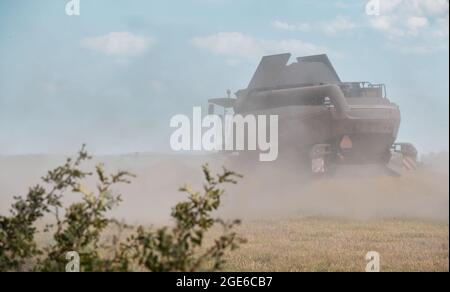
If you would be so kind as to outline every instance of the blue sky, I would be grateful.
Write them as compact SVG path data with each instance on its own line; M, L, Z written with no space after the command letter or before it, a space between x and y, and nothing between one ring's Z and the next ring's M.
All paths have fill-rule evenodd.
M449 93L448 0L380 0L380 16L368 16L365 11L367 1L261 0L181 0L177 1L113 0L80 0L80 16L66 16L64 0L1 0L0 5L0 155L38 153L72 153L85 141L94 153L105 154L145 151L167 151L169 146L169 119L177 113L190 114L193 106L205 105L208 98L224 96L227 87L235 91L246 86L262 55L289 52L298 55L328 53L342 79L348 81L369 81L387 83L389 98L401 106L403 118L399 140L414 142L422 152L448 150Z

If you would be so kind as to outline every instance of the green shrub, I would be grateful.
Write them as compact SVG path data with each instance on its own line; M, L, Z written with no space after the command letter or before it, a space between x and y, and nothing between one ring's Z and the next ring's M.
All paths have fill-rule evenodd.
M206 164L202 167L205 180L203 192L195 192L188 186L179 189L188 194L188 200L179 203L172 209L173 227L153 228L134 228L107 217L107 213L121 202L121 195L112 190L113 186L120 183L128 183L135 176L129 172L121 171L107 176L102 164L96 165L97 187L95 193L82 186L83 179L94 174L80 170L81 163L91 158L83 146L76 159L67 159L65 164L50 171L42 179L44 184L30 188L25 198L15 197L15 203L11 206L10 216L0 216L0 271L65 271L67 263L66 253L74 251L79 254L81 271L180 271L217 270L222 268L226 251L235 249L245 241L232 230L240 221L227 222L213 217L212 213L219 208L224 191L221 186L226 183L235 184L240 175L224 169L222 174L213 175ZM47 215L53 215L54 221L52 225L47 225L43 232L52 233L52 243L47 246L39 247L34 240L37 232L36 223ZM203 246L205 234L215 225L222 225L223 232L210 247ZM80 194L82 200L67 207L63 206L62 197L69 192ZM115 226L116 233L111 242L102 243L102 235L108 226ZM129 229L131 234L123 242L118 233L124 229Z

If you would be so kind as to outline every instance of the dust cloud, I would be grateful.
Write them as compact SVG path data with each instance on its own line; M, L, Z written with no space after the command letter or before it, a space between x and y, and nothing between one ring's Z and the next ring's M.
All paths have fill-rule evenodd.
M116 190L122 193L124 201L111 215L117 218L124 219L129 223L156 224L169 222L171 207L187 196L177 189L188 182L196 189L201 190L203 179L201 169L202 163L209 163L214 172L220 172L222 164L245 175L237 185L227 185L222 209L218 213L227 218L239 218L247 220L295 216L319 216L365 220L391 218L414 218L445 221L449 221L449 192L448 153L423 156L421 166L415 171L402 172L400 176L392 176L379 166L371 165L355 167L349 166L341 168L330 177L317 179L305 178L296 162L273 164L260 164L242 163L237 156L232 158L217 154L211 155L166 155L138 154L118 156L101 156L86 164L86 169L92 169L95 163L104 162L108 171L127 170L137 175L132 184L119 186ZM48 170L64 162L65 158L60 156L15 156L13 157L0 157L0 214L6 214L14 196L26 194L28 187L39 182L39 178ZM79 199L79 195L68 193L65 199L69 202ZM88 180L87 185L95 186L94 181Z

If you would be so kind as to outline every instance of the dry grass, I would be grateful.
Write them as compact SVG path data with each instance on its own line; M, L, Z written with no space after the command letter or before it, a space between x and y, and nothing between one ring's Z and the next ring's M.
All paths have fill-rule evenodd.
M426 271L430 272L437 271L449 272L449 224L445 222L413 219L388 219L372 221L338 219L315 217L297 217L288 219L261 220L243 223L237 230L240 236L248 240L238 249L227 254L224 271L273 271L344 272L349 271L364 272L366 264L365 256L368 251L378 251L381 256L381 270L385 272L398 271L406 272ZM211 246L213 238L220 236L220 229L214 229L208 236L205 247ZM52 242L48 235L40 234L38 242L45 245ZM117 234L117 230L113 227L105 232L105 239L109 242L111 234ZM122 239L129 235L131 230L124 233Z
M240 249L229 254L225 270L230 271L364 271L366 265L365 256L368 251L378 251L381 256L381 271L449 271L449 226L447 222L440 222L406 219L396 219L373 221L352 221L339 219L309 218L296 218L283 220L256 221L242 225L238 232L248 240L247 244L242 245Z

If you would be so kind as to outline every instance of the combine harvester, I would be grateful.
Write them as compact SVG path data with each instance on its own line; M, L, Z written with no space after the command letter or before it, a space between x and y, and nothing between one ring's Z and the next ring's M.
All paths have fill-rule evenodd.
M288 65L291 53L263 57L247 88L235 92L236 98L231 98L228 90L228 98L209 99L209 114L217 114L218 107L222 108L222 113L265 115L279 115L279 158L290 160L295 156L301 158L302 163L311 173L321 175L329 172L341 165L378 165L387 170L393 155L398 156L405 169L414 169L417 164L417 151L411 143L396 143L401 117L399 107L387 98L385 85L366 82L342 82L326 55L316 55L297 58L297 62ZM245 156L245 150L239 157Z

